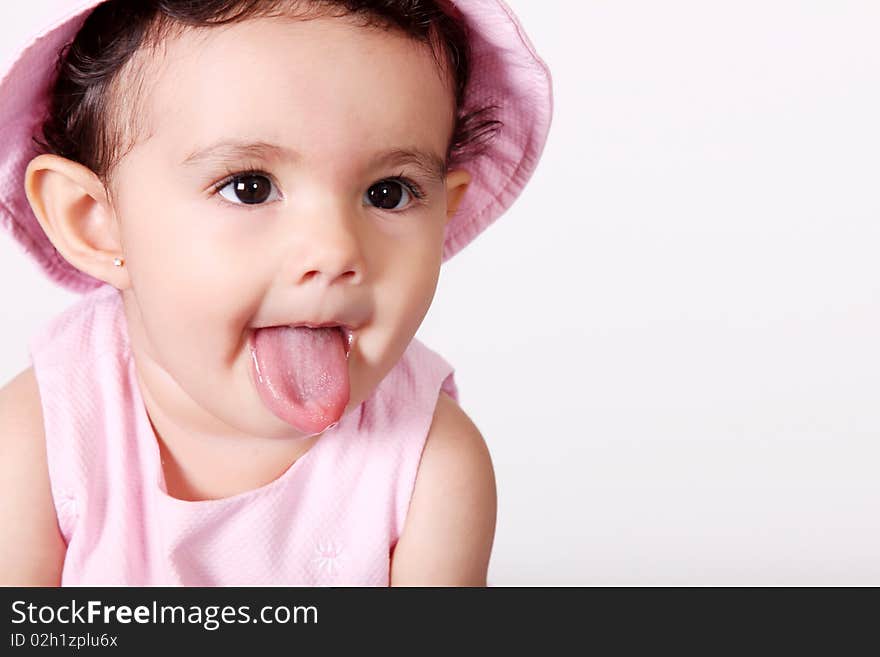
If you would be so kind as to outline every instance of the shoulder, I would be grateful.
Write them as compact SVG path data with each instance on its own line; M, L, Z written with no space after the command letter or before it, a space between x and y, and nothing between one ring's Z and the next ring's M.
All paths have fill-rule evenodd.
M22 372L0 389L0 526L4 527L0 535L0 585L30 585L53 586L60 584L61 570L66 548L58 526L49 481L42 410L36 378L32 367Z
M485 586L489 559L494 538L497 500L494 472L489 452L481 433L464 411L444 392L440 392L431 426L424 447L404 529L392 555L391 586L434 586L438 585Z

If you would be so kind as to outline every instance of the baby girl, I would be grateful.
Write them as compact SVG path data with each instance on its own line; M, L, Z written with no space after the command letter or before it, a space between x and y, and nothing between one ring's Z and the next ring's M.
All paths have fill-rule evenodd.
M549 129L552 105L549 73L508 7L499 0L149 0L40 0L26 7L32 34L0 72L0 220L51 279L83 296L36 334L28 346L32 365L0 390L0 583L33 585L485 585L495 529L496 489L489 452L479 431L460 407L451 365L413 337L433 299L441 266L511 205L535 169Z

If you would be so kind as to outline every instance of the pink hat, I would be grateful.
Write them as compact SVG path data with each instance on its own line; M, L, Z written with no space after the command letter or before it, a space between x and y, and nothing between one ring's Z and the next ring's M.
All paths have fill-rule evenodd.
M553 105L550 73L545 63L539 58L518 20L502 0L450 0L463 15L471 34L471 75L464 104L465 111L492 104L499 106L494 115L503 125L485 150L467 163L474 180L447 229L442 260L452 257L513 204L536 168L549 131ZM30 33L11 58L0 66L0 222L37 261L50 278L74 292L86 292L104 283L70 265L55 249L32 212L25 193L24 176L28 162L39 153L31 138L37 136L46 114L59 50L73 39L92 9L105 0L29 0L27 7ZM20 26L6 22L0 28L3 42L14 43L21 30Z

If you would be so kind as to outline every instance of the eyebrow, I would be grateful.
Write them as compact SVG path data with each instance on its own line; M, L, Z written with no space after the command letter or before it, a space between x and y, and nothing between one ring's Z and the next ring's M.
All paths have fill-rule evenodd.
M232 164L243 159L255 159L271 161L286 160L293 162L301 160L301 155L292 149L264 141L223 140L192 152L180 163L185 167L192 167L208 163L219 164L227 163ZM405 148L391 148L376 154L370 162L370 166L397 166L407 164L412 165L433 181L443 183L447 174L447 162L434 152L415 147Z

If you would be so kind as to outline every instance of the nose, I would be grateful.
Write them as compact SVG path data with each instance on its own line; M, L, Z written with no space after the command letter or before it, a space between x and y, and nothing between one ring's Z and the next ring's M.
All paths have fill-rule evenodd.
M297 234L298 247L291 252L292 279L295 284L311 283L329 285L340 283L355 285L361 283L365 274L365 264L361 239L353 225L354 219L335 209L326 209L312 217L300 217L294 221L293 229Z

